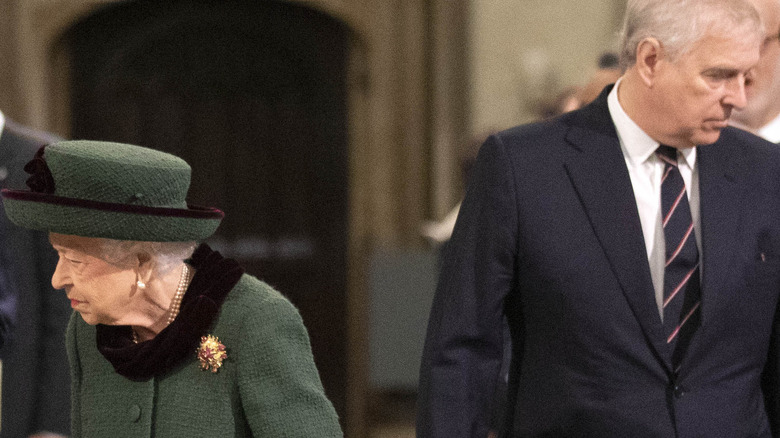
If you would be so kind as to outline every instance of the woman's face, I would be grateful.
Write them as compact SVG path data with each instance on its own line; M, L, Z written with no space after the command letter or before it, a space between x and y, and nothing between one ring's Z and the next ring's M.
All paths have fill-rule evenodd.
M123 318L131 308L136 289L136 272L132 266L120 266L108 262L100 258L99 243L98 239L50 233L50 242L59 255L59 259L55 272L52 277L52 284L55 289L63 289L70 300L72 308L80 314L86 323L91 324L124 325Z

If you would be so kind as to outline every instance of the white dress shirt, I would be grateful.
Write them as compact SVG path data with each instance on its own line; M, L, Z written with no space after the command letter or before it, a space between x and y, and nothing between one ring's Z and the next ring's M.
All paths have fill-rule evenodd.
M633 188L641 224L659 313L663 319L663 287L665 260L665 242L661 218L661 180L665 164L654 154L660 143L653 139L640 128L625 112L619 103L618 96L621 80L618 80L608 96L608 108L616 129ZM696 164L696 148L678 149L678 161L679 169L685 184L695 231L700 261L702 257L700 231L698 170Z
M774 143L780 143L780 113L777 117L764 126L758 130L757 134L767 140Z

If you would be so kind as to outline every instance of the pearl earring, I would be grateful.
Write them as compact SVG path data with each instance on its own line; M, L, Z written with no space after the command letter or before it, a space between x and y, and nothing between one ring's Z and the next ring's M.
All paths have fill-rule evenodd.
M144 289L146 288L146 284L143 281L139 280L136 283L138 288L140 289Z

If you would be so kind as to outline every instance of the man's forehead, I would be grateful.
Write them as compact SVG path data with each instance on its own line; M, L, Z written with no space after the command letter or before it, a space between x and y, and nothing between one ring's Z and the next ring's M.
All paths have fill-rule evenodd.
M732 30L727 32L720 32L713 30L706 33L697 41L693 45L689 51L684 55L700 58L714 65L721 65L724 67L730 66L738 68L746 62L750 62L750 58L758 58L759 50L765 36L756 30L752 32L744 32L736 30Z

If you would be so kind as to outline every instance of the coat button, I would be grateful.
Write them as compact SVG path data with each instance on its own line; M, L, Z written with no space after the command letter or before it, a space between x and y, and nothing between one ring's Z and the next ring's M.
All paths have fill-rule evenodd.
M675 385L673 391L674 396L679 399L680 398L684 396L686 390L685 389L685 388L679 385Z
M138 422L140 418L141 414L141 410L140 406L136 405L132 405L128 410L128 417L130 421L134 422Z

